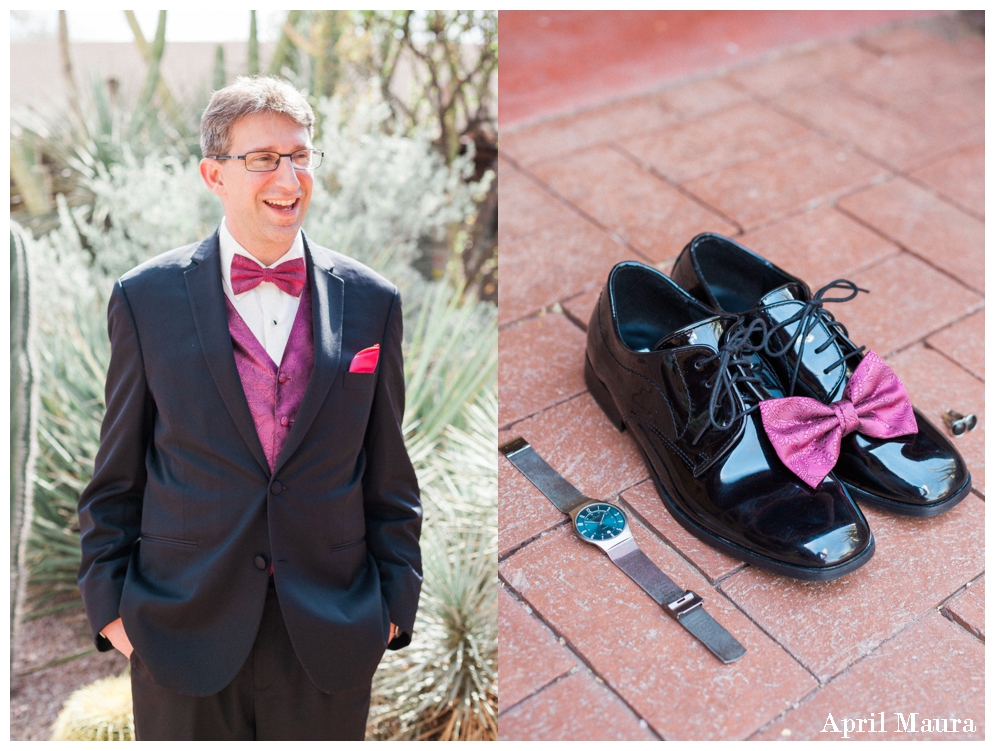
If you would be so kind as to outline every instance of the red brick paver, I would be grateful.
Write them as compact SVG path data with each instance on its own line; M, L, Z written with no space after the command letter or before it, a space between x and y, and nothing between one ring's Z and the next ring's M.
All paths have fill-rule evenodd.
M499 332L499 347L502 354L499 360L499 420L502 425L510 423L570 398L586 390L583 379L583 371L577 367L577 362L582 361L586 337L562 313L539 316Z
M504 244L513 239L531 234L541 229L565 223L576 218L576 214L533 181L519 172L511 165L506 162L501 165L500 188L503 194L500 203L499 240L502 246L502 255L505 251Z
M980 51L972 44L954 46L935 38L925 44L903 53L878 57L872 64L859 66L848 73L839 74L839 78L856 91L882 102L900 106L914 100L926 98L940 91L963 84L982 77L984 73L983 47Z
M648 258L658 260L674 256L688 239L702 229L728 234L737 231L735 226L611 147L599 146L534 168L536 175L608 231L618 236Z
M849 735L850 740L982 740L984 736L984 644L935 612L910 627L834 681L816 693L756 737L763 740L842 740L842 720L874 717L881 720L880 712L884 712L884 732L870 733L870 722L863 723L863 733ZM945 728L953 729L952 719L960 720L957 733L924 731L922 723L926 720L946 719ZM903 732L895 713L901 713L907 724L911 713L916 713L916 732ZM963 720L971 719L975 732L963 732ZM835 733L827 726L829 714L841 732Z
M524 436L546 460L586 495L596 498L611 497L647 479L648 474L635 443L615 428L589 394L584 394L517 424L507 433Z
M721 110L749 100L749 96L739 89L722 79L708 78L702 80L664 90L657 95L659 100L670 109L685 118L693 118L712 112Z
M504 588L499 593L499 637L506 654L500 662L500 695L499 700L501 712L511 707L577 667L579 662L565 647L560 645L555 635L536 619L531 617L532 611L530 607L514 600Z
M568 220L501 244L501 283L506 291L502 292L499 313L499 326L517 320L579 293L599 288L602 281L617 262L636 258L634 253L582 218L574 216Z
M655 98L640 98L621 104L614 104L573 117L561 119L538 125L502 137L502 149L520 164L531 165L555 159L569 153L591 146L610 143L625 137L649 132L677 122L678 116L666 108L661 101Z
M655 736L618 697L589 673L581 672L568 676L504 714L500 717L499 740L525 740L536 739L569 741L581 738L597 738L603 740L655 740ZM569 711L550 710L551 707L569 707Z
M826 583L808 583L777 576L750 566L721 583L722 590L759 625L781 643L824 683L944 600L948 595L979 575L984 568L984 528L977 523L984 515L984 503L972 495L952 510L934 519L915 519L863 508L875 536L876 550L873 559L849 576Z
M845 75L872 63L876 58L874 54L852 43L822 46L808 52L780 55L769 61L733 72L731 78L747 89L762 97L772 97L789 90L813 85L834 76Z
M564 516L508 461L502 457L498 465L498 479L501 495L501 505L499 517L499 556L506 556L518 547L544 532L564 522ZM510 431L500 431L499 440L504 442L521 435L522 431L516 430L513 435Z
M866 98L837 81L832 80L804 89L791 92L775 100L776 105L813 127L840 141L897 169L901 169L949 151L951 147L948 134L920 126L908 118Z
M943 611L954 621L962 626L984 642L985 636L985 577L983 576L971 583L961 592L956 595L944 606Z
M753 101L687 121L663 131L622 141L621 146L668 179L678 183L779 150L786 144L808 137L812 132L795 122Z
M907 252L887 259L863 271L850 274L848 278L867 291L847 302L827 305L837 319L846 325L853 341L874 350L883 357L892 351L905 347L941 329L976 309L982 304L984 298Z
M935 40L935 36L931 35L916 27L906 26L869 34L863 38L862 43L864 47L883 53L895 54L905 52L926 46Z
M812 43L689 80L666 82L631 98L604 97L594 108L503 132L502 197L521 191L501 213L500 440L523 435L549 463L586 494L599 499L621 495L641 548L676 581L702 595L707 610L748 648L742 661L723 666L672 621L600 551L578 540L568 521L503 457L499 457L502 699L499 721L503 739L839 739L839 734L820 733L830 712L839 723L885 712L887 733L854 735L854 739L981 738L984 733L984 110L983 41L963 31L952 14L926 23L881 29L840 41ZM725 234L806 281L812 290L843 277L871 292L828 307L855 340L887 358L924 416L942 429L945 409L975 413L979 427L951 442L966 458L974 489L961 504L933 519L916 519L865 508L877 544L875 558L842 580L808 584L766 573L720 553L686 533L666 512L631 436L614 428L585 389L583 370L586 326L611 266L622 258L642 260L666 272L690 237L707 230ZM898 733L895 712L930 718L973 719L974 734Z
M906 180L899 178L858 192L841 200L839 204L844 210L899 243L912 252L949 273L966 285L980 292L984 292L984 222L942 200L930 192Z
M846 147L822 137L814 137L788 148L685 183L686 189L705 203L747 228L778 218L784 215L833 198L884 175L883 169Z
M941 195L958 203L968 211L983 217L985 212L984 201L984 145L977 145L936 161L912 173L912 177L937 191Z
M953 154L963 148L984 144L984 80L980 79L964 85L938 89L930 92L921 98L911 98L897 105L895 110L920 127L943 135L947 140L949 154ZM924 166L934 158L933 154L925 154L920 163L913 166Z
M709 611L745 645L748 654L731 665L719 665L707 650L669 617L598 549L579 540L571 529L562 526L502 563L501 576L532 605L551 626L588 659L610 687L624 695L652 729L666 739L707 739L747 737L760 719L769 721L816 686L814 679L785 652L720 595L706 595ZM633 530L641 549L681 585L702 594L711 591L708 582L672 550L637 524Z
M983 381L985 374L984 310L981 310L936 333L928 338L927 343L944 354Z
M564 301L562 306L566 314L581 328L586 332L595 307L599 299L603 285L603 281L590 291ZM666 272L671 268L672 262L665 261L656 265L658 269Z
M810 286L813 293L826 284L840 278L848 278L853 274L901 252L899 247L832 207L823 205L812 210L800 213L744 234L737 242L766 258L776 265L806 281Z

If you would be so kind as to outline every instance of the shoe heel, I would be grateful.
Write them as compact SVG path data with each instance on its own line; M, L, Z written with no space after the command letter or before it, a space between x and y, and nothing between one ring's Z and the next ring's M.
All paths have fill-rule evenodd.
M595 373L588 357L585 355L585 382L592 396L616 428L620 431L624 431L625 425L621 415L606 387Z

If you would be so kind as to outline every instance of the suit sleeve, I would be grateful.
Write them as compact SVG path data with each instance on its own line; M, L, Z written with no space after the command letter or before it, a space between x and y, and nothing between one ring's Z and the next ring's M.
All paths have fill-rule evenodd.
M364 445L366 464L363 482L367 548L378 565L382 592L392 620L400 629L399 635L388 644L388 649L398 649L410 643L422 580L421 558L419 544L422 513L417 479L406 449L402 429L405 398L402 353L402 313L399 293L395 290L380 351L379 373Z
M99 634L100 630L119 617L118 610L133 545L140 535L143 496L146 483L146 452L152 437L155 407L148 389L136 325L122 285L119 280L113 289L108 308L108 330L111 346L111 355L105 389L106 413L102 424L99 448L91 481L80 496L78 509L80 522L82 555L78 581L92 632L98 649L105 652L113 648L110 642Z

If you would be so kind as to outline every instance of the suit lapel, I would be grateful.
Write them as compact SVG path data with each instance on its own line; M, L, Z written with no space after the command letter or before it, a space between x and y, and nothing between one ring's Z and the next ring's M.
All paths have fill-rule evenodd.
M207 364L219 393L239 432L256 460L268 475L270 470L254 424L234 358L221 274L219 236L217 232L202 243L192 257L194 263L184 274L189 299L197 332Z
M336 377L341 356L344 291L344 281L333 273L334 263L326 251L319 246L310 246L305 237L305 250L308 278L312 295L312 313L315 356L313 371L293 425L274 468L274 476L299 446L318 414Z

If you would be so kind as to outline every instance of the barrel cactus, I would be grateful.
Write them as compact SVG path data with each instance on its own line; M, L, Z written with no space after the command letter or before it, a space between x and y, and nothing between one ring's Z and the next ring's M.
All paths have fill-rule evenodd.
M52 740L87 740L91 741L136 740L130 678L127 672L96 681L76 691L69 696L52 727Z

